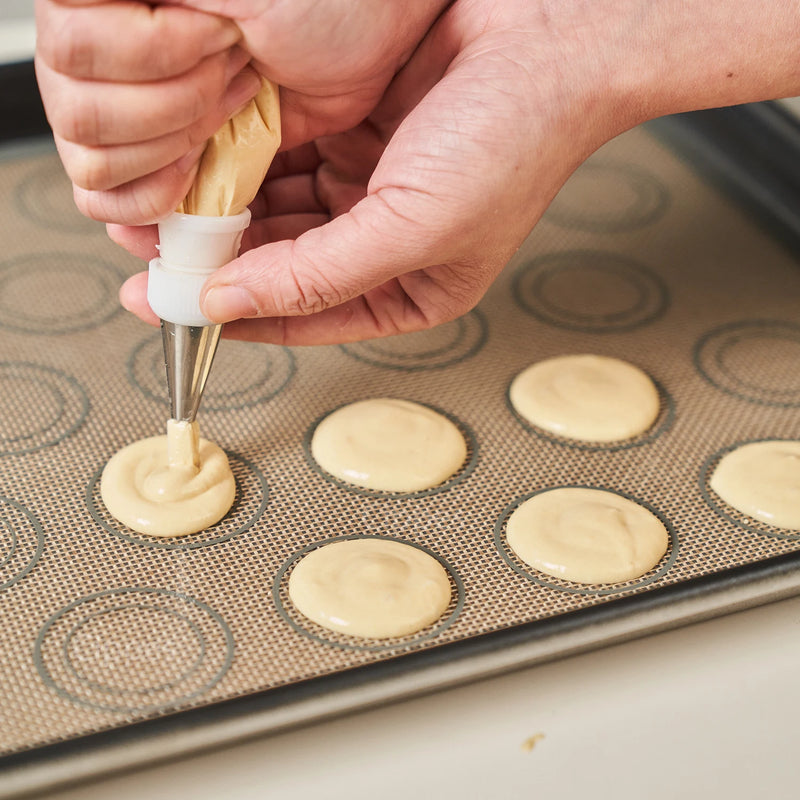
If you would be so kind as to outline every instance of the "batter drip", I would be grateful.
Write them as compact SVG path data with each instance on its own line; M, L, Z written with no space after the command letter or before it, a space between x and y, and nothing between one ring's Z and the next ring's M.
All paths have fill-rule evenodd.
M463 436L457 426L443 415L421 404L399 399L381 398L356 402L338 409L323 419L314 432L311 443L311 453L319 465L328 473L345 482L374 490L409 493L435 487L457 472L467 457L467 447Z
M665 526L654 514L636 503L609 491L576 487L565 487L542 492L522 503L510 516L507 522L507 539L510 547L525 563L548 575L584 584L606 584L632 580L646 573L659 562L667 550L669 537Z
M436 559L415 547L399 542L373 538L365 538L330 543L310 552L295 567L289 578L289 596L296 608L307 618L328 629L360 637L382 639L409 635L419 631L436 621L450 605L451 589L447 571Z
M168 420L167 435L148 438L129 445L118 452L109 460L101 476L101 496L108 510L119 522L140 533L160 537L176 537L198 532L218 522L229 510L235 498L235 481L224 451L212 442L199 438L198 424Z
M800 441L772 440L744 444L723 456L713 473L709 485L726 503L748 516L779 528L800 531Z
M510 401L517 412L530 423L542 429L567 438L593 442L611 442L633 438L650 428L658 416L660 405L658 391L650 378L643 371L631 364L615 358L593 355L567 355L544 360L532 365L516 376L509 389Z

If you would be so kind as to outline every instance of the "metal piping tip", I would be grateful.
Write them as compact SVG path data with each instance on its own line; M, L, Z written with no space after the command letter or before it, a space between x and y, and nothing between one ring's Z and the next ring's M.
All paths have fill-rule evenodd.
M161 325L163 347L172 419L191 422L195 419L217 347L223 324L208 326L184 326L162 320Z

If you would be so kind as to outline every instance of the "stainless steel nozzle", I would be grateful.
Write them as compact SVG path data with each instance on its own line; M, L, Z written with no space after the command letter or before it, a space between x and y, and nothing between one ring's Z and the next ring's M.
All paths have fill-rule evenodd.
M162 320L161 325L163 347L172 418L179 421L194 421L198 410L216 350L223 324L208 326L190 326L180 325Z

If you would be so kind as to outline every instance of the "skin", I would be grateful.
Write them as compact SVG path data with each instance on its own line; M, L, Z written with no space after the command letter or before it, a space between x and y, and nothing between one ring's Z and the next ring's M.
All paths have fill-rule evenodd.
M423 329L457 317L475 305L575 168L608 139L645 120L668 113L800 94L800 8L788 0L771 2L769 15L749 0L604 0L231 0L176 0L167 4L122 0L37 0L38 35L36 66L45 107L81 212L107 222L110 236L139 258L156 256L154 221L173 210L192 182L205 138L257 92L258 72L281 84L283 146L251 208L254 219L239 257L208 279L201 302L205 315L226 325L226 336L280 344L344 342ZM146 276L135 276L121 288L121 303L148 322L157 322L146 304Z

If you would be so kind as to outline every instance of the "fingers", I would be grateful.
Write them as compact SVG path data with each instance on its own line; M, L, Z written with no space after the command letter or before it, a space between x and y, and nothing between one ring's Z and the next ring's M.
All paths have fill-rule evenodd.
M316 213L328 215L327 209L319 200L316 188L316 176L312 173L301 173L277 178L267 179L250 207L254 218L300 213Z
M384 152L384 144L371 124L364 123L342 135L317 140L317 149L323 161L317 172L317 182L316 189L319 199L330 211L332 216L337 216L348 211L367 195L368 186L375 168Z
M130 311L147 323L153 325L158 325L160 321L156 314L151 310L146 298L148 272L142 272L133 276L124 282L119 292L119 298L122 305L126 310Z
M301 316L311 315L353 299L420 264L432 264L442 233L425 231L424 226L397 215L384 195L373 195L360 202L349 212L320 227L311 229L293 241L280 241L247 252L215 273L206 284L200 303L204 313L215 322L225 322L239 318Z
M109 222L122 222L131 225L153 222L175 208L188 191L207 140L226 119L258 92L261 84L258 75L249 66L231 82L219 106L186 128L157 138L122 145L88 146L68 141L54 131L55 140L66 170L74 184L75 201L82 213L94 219Z
M184 129L210 114L222 98L229 83L247 62L247 55L235 50L208 57L188 72L162 80L143 83L121 83L76 80L55 71L42 58L37 58L37 77L45 103L48 119L55 132L64 139L86 146L116 145L153 139Z
M283 148L274 158L267 175L267 180L287 175L305 173L313 173L321 162L316 146L311 142L294 148Z
M339 341L417 330L457 316L472 307L527 234L569 171L575 156L534 100L510 91L485 92L480 79L486 74L514 86L519 80L518 67L501 53L495 59L467 60L444 77L402 121L368 180L369 192L349 210L336 216L336 202L346 208L347 185L365 192L361 168L374 157L380 139L362 125L345 148L346 136L317 144L323 163L319 176L330 166L331 185L317 188L321 201L333 211L334 219L292 241L279 241L247 252L210 277L200 303L208 318L221 322L244 320L232 326L232 334L271 341L280 336L286 342ZM529 145L515 134L518 128L527 131ZM542 180L521 179L520 175L541 176Z
M108 191L90 191L73 185L73 199L80 212L89 218L108 223L117 223L123 220L125 225L146 225L157 221L172 211L187 194L193 182L197 167L196 162L190 169L186 170L174 164Z
M133 255L144 260L148 260L157 256L158 232L156 225L136 226L129 226L114 224L107 224L106 229L110 238Z
M253 221L243 236L241 249L242 253L260 246L265 242L272 242L295 239L310 230L328 222L330 218L329 214L313 213L294 213L285 215L273 216Z
M255 70L247 66L250 56L235 44L241 36L234 22L193 10L132 0L93 3L88 0L38 0L37 77L48 118L65 168L73 182L76 204L85 215L107 222L148 223L166 215L182 199L191 184L205 141L234 113L260 90L260 79Z
M75 184L83 189L105 191L156 171L188 155L190 165L197 161L207 140L229 117L237 109L247 101L260 84L260 78L248 67L231 82L221 103L208 114L181 130L151 139L122 145L90 146L69 141L54 131L54 139L68 175Z
M122 2L100 2L53 0L37 0L37 49L41 57L52 70L79 79L125 82L153 81L177 76L189 71L209 56L227 51L242 37L235 23L221 17L167 5L156 6L134 0Z
M309 316L299 317L280 317L233 321L226 324L222 334L226 338L292 346L338 344L423 330L455 318L469 310L471 304L452 304L446 285L439 286L437 291L429 291L430 296L440 295L448 298L447 306L437 310L421 308L404 285L405 281L395 279L345 303ZM430 284L423 273L417 273L424 284ZM414 282L413 276L407 276L410 283ZM445 271L451 268L442 266Z

